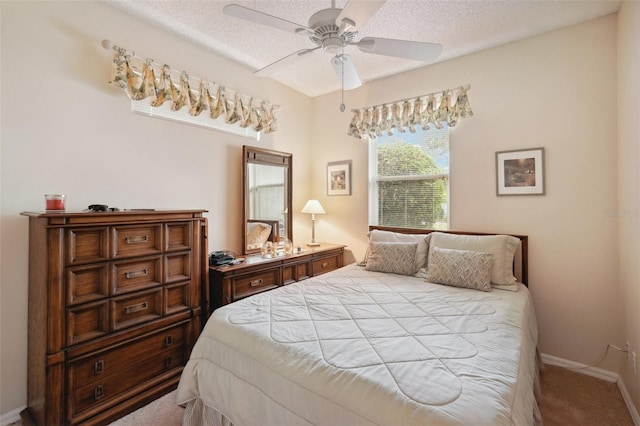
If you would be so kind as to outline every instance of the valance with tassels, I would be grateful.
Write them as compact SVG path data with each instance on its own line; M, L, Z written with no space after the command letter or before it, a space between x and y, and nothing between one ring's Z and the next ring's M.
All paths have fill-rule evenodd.
M243 128L249 128L257 132L269 133L277 131L277 120L274 115L280 106L229 90L222 85L214 83L210 83L203 79L199 79L198 91L191 88L190 81L195 78L189 76L185 71L180 72L173 70L167 65L160 66L149 59L140 59L122 47L112 46L114 53L112 68L112 79L109 83L125 90L130 99L138 101L151 97L151 107L159 107L165 102L171 102L171 109L176 112L186 106L190 115L198 116L207 108L211 119L222 119L229 124L236 124ZM141 68L135 67L132 63L133 58L139 60L142 64ZM175 84L171 73L180 75L179 82ZM105 48L111 48L111 43L106 40L102 42Z
M467 94L469 87L461 87L452 90L444 90L441 94L433 93L412 98L395 101L379 105L352 110L354 114L348 130L348 135L361 139L374 139L385 134L391 135L394 129L402 133L408 130L414 134L417 125L425 131L432 126L439 129L446 123L449 127L454 127L460 119L473 116Z

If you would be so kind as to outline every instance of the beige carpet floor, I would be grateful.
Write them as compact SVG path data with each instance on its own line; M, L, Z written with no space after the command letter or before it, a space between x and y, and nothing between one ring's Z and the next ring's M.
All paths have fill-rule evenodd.
M546 365L541 375L541 391L542 395L541 408L544 426L635 426L619 390L617 384L598 379L569 370L558 367ZM180 426L183 409L174 404L175 392L171 392L163 397L111 424L111 426ZM18 422L16 426L22 424Z
M566 369L554 366L546 365L541 374L541 388L542 400L540 404L543 420L545 426L564 426L569 425L592 426L635 426L620 392L617 384L599 379Z

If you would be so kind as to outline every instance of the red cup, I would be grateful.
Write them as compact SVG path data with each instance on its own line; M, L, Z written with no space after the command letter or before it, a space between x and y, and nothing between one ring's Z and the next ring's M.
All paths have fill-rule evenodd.
M65 211L65 201L66 195L62 194L46 194L45 197L46 211Z

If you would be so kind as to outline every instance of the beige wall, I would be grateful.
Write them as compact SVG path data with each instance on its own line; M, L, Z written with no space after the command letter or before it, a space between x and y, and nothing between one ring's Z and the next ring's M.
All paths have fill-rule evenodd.
M581 363L591 363L602 355L608 342L623 346L626 337L623 331L618 265L617 220L606 213L618 208L616 161L616 15L611 16L498 47L371 83L345 95L348 108L356 108L470 84L469 97L475 116L460 122L451 132L451 228L457 230L523 233L530 236L530 286L536 306L542 352ZM339 93L314 99L315 118L312 139L314 177L312 188L329 213L319 223L317 232L322 239L347 242L358 259L364 254L367 225L366 143L345 135L352 114L338 112ZM497 197L495 193L495 151L544 147L546 156L546 196ZM327 161L353 159L355 175L354 196L340 199L324 196L324 168ZM600 367L616 371L624 355L614 351Z
M247 143L294 153L294 212L299 212L308 198L318 198L328 212L317 222L317 240L348 243L352 261L364 255L367 222L367 145L345 135L352 114L339 112L340 93L310 99L269 80L255 79L250 71L98 2L0 2L2 48L1 81L1 156L0 381L0 414L26 405L27 223L19 211L41 209L43 193L63 191L69 194L68 208L77 210L97 201L120 207L208 208L211 248L239 249L240 148ZM347 110L469 83L474 117L463 121L451 133L451 229L522 233L530 235L530 280L540 328L540 347L543 352L578 362L591 362L599 357L607 343L640 345L638 286L638 242L624 236L638 233L637 220L608 217L605 211L638 207L638 96L621 105L635 115L616 124L616 42L621 46L620 65L638 67L638 45L622 33L616 41L616 16L611 16L371 83L345 94ZM108 86L110 54L99 46L103 37L160 61L283 105L279 131L257 143L239 137L131 114L125 94ZM495 197L495 151L539 147L546 147L547 195L540 197ZM353 196L326 196L326 162L353 159ZM294 239L304 241L310 237L309 216L295 213ZM620 26L638 38L638 5L620 17ZM638 406L639 383L628 369L622 371ZM622 356L612 352L602 367L619 372ZM631 179L616 192L618 180ZM625 77L637 87L637 76ZM616 131L622 136L616 153Z
M631 346L631 350L640 356L640 264L638 260L640 256L640 175L638 170L640 163L640 36L640 2L624 2L618 16L618 198L617 209L621 215L615 219L618 223L620 281L624 303L624 313L625 335ZM640 376L634 374L633 369L628 363L622 362L621 376L636 406L640 408Z
M26 405L27 301L27 218L18 214L25 210L43 210L43 193L62 192L68 194L67 209L80 210L93 203L102 203L123 208L200 208L208 210L210 248L240 249L241 179L241 146L247 144L292 152L294 156L294 173L297 183L308 180L308 169L303 166L308 160L309 121L311 116L311 99L270 80L254 78L248 69L225 60L179 38L169 35L101 2L0 2L2 51L1 72L2 113L1 144L1 238L2 264L0 270L0 415ZM123 92L108 85L112 52L103 49L99 43L105 38L157 61L224 84L229 88L280 104L280 131L256 141L215 131L132 114L129 100ZM308 198L306 184L294 185L295 200ZM295 217L303 227L294 230L294 236L308 234L308 224Z

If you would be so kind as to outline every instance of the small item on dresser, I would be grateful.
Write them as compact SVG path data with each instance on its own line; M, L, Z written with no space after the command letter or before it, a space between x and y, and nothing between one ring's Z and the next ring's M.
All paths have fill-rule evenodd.
M120 211L120 209L116 207L108 207L108 205L98 204L93 204L88 206L88 208L84 211L97 212L116 212Z
M62 194L45 194L45 203L46 211L65 211L65 203L66 195Z
M209 254L209 266L219 266L231 264L235 259L234 253L226 250L222 250L218 251L214 251Z
M92 204L88 206L88 210L92 212L102 212L107 211L108 207L107 205L101 204Z

